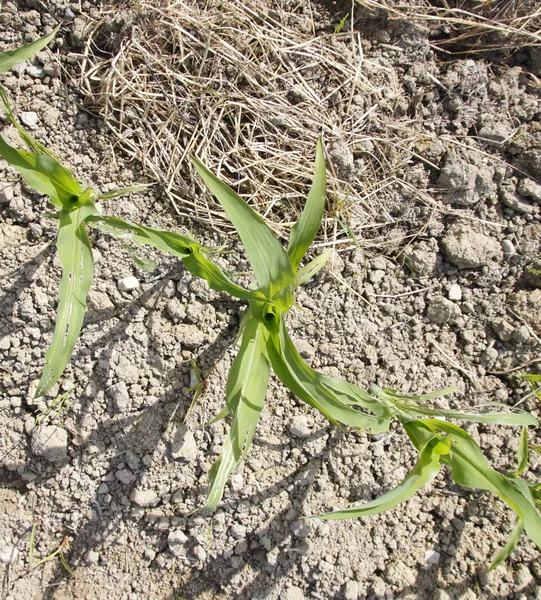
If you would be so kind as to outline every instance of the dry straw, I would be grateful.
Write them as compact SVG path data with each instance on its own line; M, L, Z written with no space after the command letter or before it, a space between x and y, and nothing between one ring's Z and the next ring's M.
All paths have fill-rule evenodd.
M415 138L401 102L402 93L393 68L365 59L359 33L351 30L329 35L313 34L318 25L308 12L305 16L264 13L247 3L234 0L212 3L140 1L139 13L113 50L105 53L104 24L92 26L83 63L82 82L97 111L108 121L126 153L141 161L173 202L178 213L225 231L231 230L219 205L197 185L187 158L192 153L235 187L236 191L261 213L279 236L286 238L302 207L311 175L313 152L320 133L326 140L331 171L323 244L352 244L352 232L367 246L377 246L393 237L403 237L402 226L392 208L404 201L397 177L411 159ZM291 27L284 23L290 18L294 21ZM113 17L104 14L104 22Z

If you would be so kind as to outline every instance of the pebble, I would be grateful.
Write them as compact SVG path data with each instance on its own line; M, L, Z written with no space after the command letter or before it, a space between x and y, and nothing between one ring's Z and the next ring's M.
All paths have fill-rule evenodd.
M99 552L92 550L90 550L85 554L84 559L85 564L90 565L92 565L98 563L100 556Z
M128 276L118 281L118 287L119 291L125 292L132 291L138 288L140 283L136 277L132 276Z
M443 297L439 297L432 300L429 305L427 311L427 316L433 323L440 324L454 322L463 313L458 305Z
M462 298L462 292L461 287L457 284L452 284L449 288L448 292L448 296L449 300L454 301L460 301Z
M175 557L179 557L185 554L185 545L188 540L188 538L185 533L181 530L174 530L169 533L168 538L168 546L170 551Z
M13 187L9 186L6 186L1 189L0 190L0 203L8 203L12 201L14 197L14 194Z
M27 112L22 112L20 115L20 119L23 124L30 128L36 128L39 121L39 117L37 113L32 111Z
M297 415L290 420L289 426L289 430L291 434L295 437L299 438L303 438L309 436L312 432L311 423L309 419L306 415Z
M152 490L144 490L134 489L130 495L130 500L138 506L143 507L154 507L159 503L160 499L157 493Z
M447 258L451 263L460 268L476 268L481 266L488 265L491 261L501 259L503 254L500 242L492 237L474 231L469 227L462 224L457 227L453 227L446 236L442 239L442 247Z
M111 386L106 390L108 395L113 399L114 406L117 411L121 413L126 411L130 405L130 396L128 392L126 384L124 381L120 381L120 382Z
M75 15L73 11L68 7L69 8L66 8L64 15L64 19L69 20L71 20L75 18Z
M305 596L301 588L297 586L290 586L283 591L280 595L280 600L305 600Z
M40 66L34 65L30 65L26 68L26 72L30 77L35 78L43 78L45 75L44 69Z
M171 444L171 454L174 459L182 459L187 462L193 462L197 459L198 451L197 444L193 433L183 425L179 425L175 430Z
M50 462L62 462L67 456L67 452L68 436L65 430L57 426L51 425L35 428L32 434L31 449L36 456L40 456Z
M433 550L430 550L425 552L424 557L424 561L430 565L434 565L439 564L441 556L442 555L438 552Z
M11 565L16 563L18 558L19 552L15 546L2 545L0 548L0 562Z
M134 475L127 469L119 469L115 474L116 479L122 483L122 484L126 485L130 484L133 480L134 479Z
M513 243L509 240L503 240L501 243L503 252L505 256L509 256L514 255L516 254L516 250Z
M9 335L7 335L0 338L0 350L5 351L9 350L9 349L11 345L11 339Z

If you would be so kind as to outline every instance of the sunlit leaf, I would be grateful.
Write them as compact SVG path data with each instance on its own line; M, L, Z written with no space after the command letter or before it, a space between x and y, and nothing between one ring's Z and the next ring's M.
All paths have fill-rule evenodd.
M430 483L439 472L441 455L449 454L450 438L442 439L435 435L421 450L416 465L406 478L395 488L370 502L352 506L346 509L319 515L315 518L333 520L366 516L392 509L400 503L410 499L417 491Z
M332 254L332 250L327 250L318 256L306 265L298 270L295 279L293 286L295 288L305 283L313 277L325 266Z
M505 561L509 557L511 553L517 545L524 529L524 523L519 519L516 524L511 533L507 543L505 545L498 553L493 560L489 567L488 571L492 571Z
M319 138L317 145L314 180L306 201L304 208L299 219L292 229L288 248L288 252L291 264L295 271L312 243L320 226L325 206L326 192L326 170L322 138Z
M529 455L528 442L528 432L527 427L523 427L521 433L518 449L518 461L517 468L515 472L516 475L520 475L524 473L527 467Z
M58 292L59 301L53 338L45 356L45 366L35 394L36 398L47 394L62 374L70 358L82 327L85 313L87 296L93 277L93 261L91 248L83 222L95 208L91 206L84 206L71 211L65 210L60 211L57 245L59 258L63 273Z
M261 217L239 196L228 186L211 173L198 159L192 158L193 163L208 188L215 196L227 214L238 233L246 250L247 255L261 290L270 298L287 286L293 284L294 276L287 253Z
M212 467L209 476L209 490L205 510L214 510L222 498L225 485L230 475L245 455L251 443L263 405L267 389L270 369L265 353L262 326L255 319L251 319L246 326L238 354L233 363L227 380L227 407L233 418L231 426L219 457Z
M276 315L275 322L267 324L267 348L272 367L278 377L285 386L298 397L324 414L329 421L336 425L340 423L363 429L368 429L375 433L387 431L389 426L389 417L369 415L351 407L352 402L345 402L332 390L332 380L312 369L304 362L290 338L282 318Z
M2 52L0 54L0 73L5 72L9 70L18 63L26 60L34 55L44 48L56 35L60 28L59 24L51 33L33 42L13 50Z

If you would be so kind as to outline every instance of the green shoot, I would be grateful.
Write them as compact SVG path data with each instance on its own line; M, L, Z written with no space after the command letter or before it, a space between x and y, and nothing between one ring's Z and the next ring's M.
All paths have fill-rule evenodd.
M46 408L42 409L43 408L38 409L35 419L36 426L38 426L51 417L59 416L69 408L70 396L75 388L75 386L64 393L48 402Z
M27 60L37 53L50 43L60 29L60 25L58 25L51 33L31 43L14 50L2 52L0 54L0 73L8 71L18 63Z
M338 34L342 31L349 16L349 13L346 13L345 15L340 21L334 28L334 34Z
M68 536L64 536L58 548L45 557L35 562L34 560L36 533L40 523L39 521L35 521L32 526L29 544L29 564L30 570L33 570L42 564L44 564L53 560L58 557L62 565L69 575L73 577L73 572L66 559L65 555L70 549L70 544Z

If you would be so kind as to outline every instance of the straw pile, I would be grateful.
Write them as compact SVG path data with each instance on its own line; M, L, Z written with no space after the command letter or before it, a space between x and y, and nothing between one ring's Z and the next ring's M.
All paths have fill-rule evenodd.
M314 36L317 23L308 15L288 27L282 14L264 13L242 1L230 0L209 4L175 0L141 1L136 19L124 31L117 46L111 51L102 24L89 33L82 73L82 83L95 108L111 126L126 153L142 162L174 205L178 213L227 233L230 227L218 204L200 187L191 167L188 155L195 154L263 215L279 235L286 235L301 210L311 182L317 137L324 135L331 174L329 182L329 202L322 244L350 244L355 237L366 238L368 246L381 244L398 219L392 212L401 199L396 197L397 176L410 159L415 135L396 127L403 118L397 115L398 84L393 69L365 60L359 34L352 31ZM111 15L103 15L110 29Z

